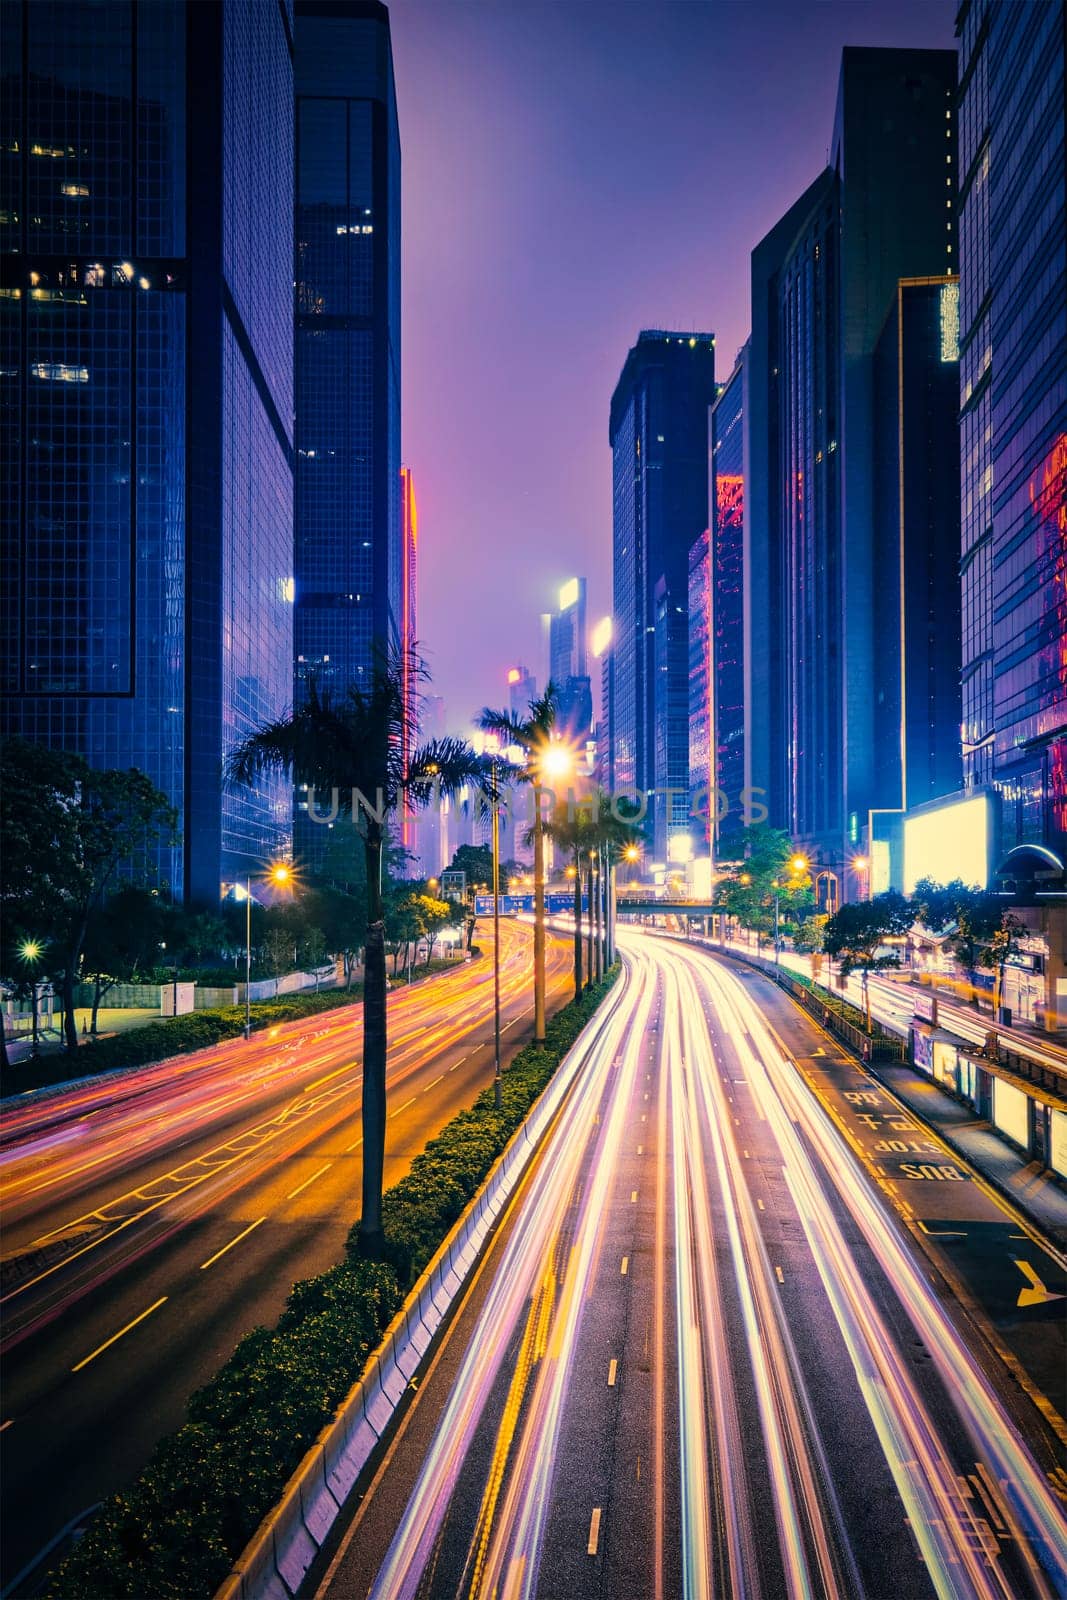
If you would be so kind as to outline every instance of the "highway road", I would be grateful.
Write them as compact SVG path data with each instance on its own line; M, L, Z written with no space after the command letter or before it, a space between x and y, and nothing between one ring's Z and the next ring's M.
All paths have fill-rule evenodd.
M6 1102L0 1138L0 1191L4 1214L3 1391L0 1438L4 1466L2 1556L6 1584L65 1527L143 1466L158 1438L181 1422L187 1397L215 1372L245 1332L280 1315L290 1284L336 1263L360 1206L360 1009L357 1005L70 1090L56 1098ZM386 1183L396 1182L433 1133L492 1081L492 931L478 926L483 958L391 993ZM506 920L501 926L503 1042L510 1049L532 1035L531 930ZM553 936L548 946L548 984L553 1009L570 997L571 951Z
M581 1044L583 1068L374 1477L318 1578L318 1600L429 1596L748 1600L825 1596L843 1600L1010 1600L1067 1593L1064 1449L1064 1264L767 978L696 948L620 928L625 974Z

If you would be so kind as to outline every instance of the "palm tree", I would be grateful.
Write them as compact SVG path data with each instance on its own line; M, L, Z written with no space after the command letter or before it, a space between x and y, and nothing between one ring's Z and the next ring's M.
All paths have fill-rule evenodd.
M525 719L505 710L484 709L478 721L482 730L497 737L503 745L515 745L523 752L525 763L519 779L533 787L534 809L532 832L534 855L534 1043L543 1045L545 1038L545 938L544 915L544 821L541 814L541 798L545 788L545 780L564 776L573 769L573 756L566 745L556 739L558 700L556 687L550 680L543 695L531 701Z
M363 1014L362 1205L359 1229L360 1247L366 1255L380 1255L384 1244L381 1217L385 1141L387 1044L385 931L382 881L388 819L404 800L424 805L431 795L454 796L464 784L483 775L483 762L465 741L449 738L435 740L410 754L410 731L404 679L428 676L419 661L405 661L395 654L372 668L366 684L352 685L337 698L310 679L304 703L288 715L263 726L232 751L226 767L230 783L247 784L264 771L283 771L292 781L331 795L330 810L348 818L360 834L366 861L367 921Z
M571 856L574 878L574 970L575 998L580 999L583 990L582 919L582 858L595 847L598 836L597 824L588 804L576 804L564 802L557 804L552 819L545 824L545 831L552 841ZM590 894L588 911L591 927L593 914L593 902ZM592 971L588 976L592 982Z

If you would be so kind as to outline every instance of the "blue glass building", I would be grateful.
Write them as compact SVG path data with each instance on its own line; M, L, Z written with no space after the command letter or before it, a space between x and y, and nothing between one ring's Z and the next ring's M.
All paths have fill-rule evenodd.
M223 883L256 869L288 836L289 801L283 786L268 780L240 792L223 786L226 750L258 723L283 711L291 696L292 500L292 19L285 7L262 0L142 0L90 6L63 0L3 5L0 247L2 251L3 563L3 731L81 753L96 766L139 767L168 793L181 818L181 844L162 853L158 871L176 895L213 903Z
M653 822L655 858L665 860L670 837L688 835L688 555L693 542L708 525L708 408L715 397L713 334L643 331L627 357L610 405L609 440L613 453L613 626L611 685L611 781L617 793L645 799Z
M877 637L871 717L874 729L873 804L884 820L878 835L889 848L889 877L894 887L903 887L899 813L957 791L961 784L960 591L958 576L960 552L959 482L954 466L958 456L958 278L901 279L875 349L874 558L878 578ZM875 888L883 887L885 852L877 848Z
M323 686L342 689L368 671L377 650L398 645L401 623L400 383L400 150L387 8L375 0L298 0L296 12L297 187L296 192L296 401L295 640L298 686L312 672Z
M749 783L768 790L769 819L831 863L864 842L879 802L875 778L877 617L880 580L874 538L874 351L900 277L946 275L955 265L955 58L951 51L846 49L843 53L830 165L754 252L752 268L752 373L749 411L752 596L746 603L750 627L746 709L754 724L749 744Z
M1067 857L1067 222L1064 204L1065 136L1065 44L1063 7L1051 0L1022 5L966 0L958 12L960 92L960 379L964 774L967 787L994 785L1000 796L1001 852L1020 868L1062 874Z

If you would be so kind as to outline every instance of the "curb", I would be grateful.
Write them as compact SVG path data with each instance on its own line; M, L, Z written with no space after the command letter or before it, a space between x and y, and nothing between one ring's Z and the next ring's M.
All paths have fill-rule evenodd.
M346 1500L359 1479L483 1251L500 1216L577 1075L587 1022L524 1121L519 1125L483 1183L408 1294L362 1374L291 1476L277 1505L266 1516L217 1591L214 1600L293 1600ZM618 1004L625 984L625 970L593 1016Z

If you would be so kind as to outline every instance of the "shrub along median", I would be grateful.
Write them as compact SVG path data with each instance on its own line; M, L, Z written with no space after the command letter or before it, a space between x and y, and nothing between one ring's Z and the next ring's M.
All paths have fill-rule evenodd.
M276 1328L258 1328L244 1338L214 1379L190 1399L186 1424L159 1444L149 1464L129 1488L109 1498L52 1579L46 1595L61 1600L209 1600L300 1461L356 1380L413 1282L464 1209L614 981L615 972L549 1021L544 1049L528 1045L518 1052L503 1073L501 1110L496 1110L491 1087L452 1120L413 1162L409 1173L385 1195L383 1211L389 1249L387 1262L369 1262L359 1256L354 1229L343 1261L323 1274L295 1285Z

